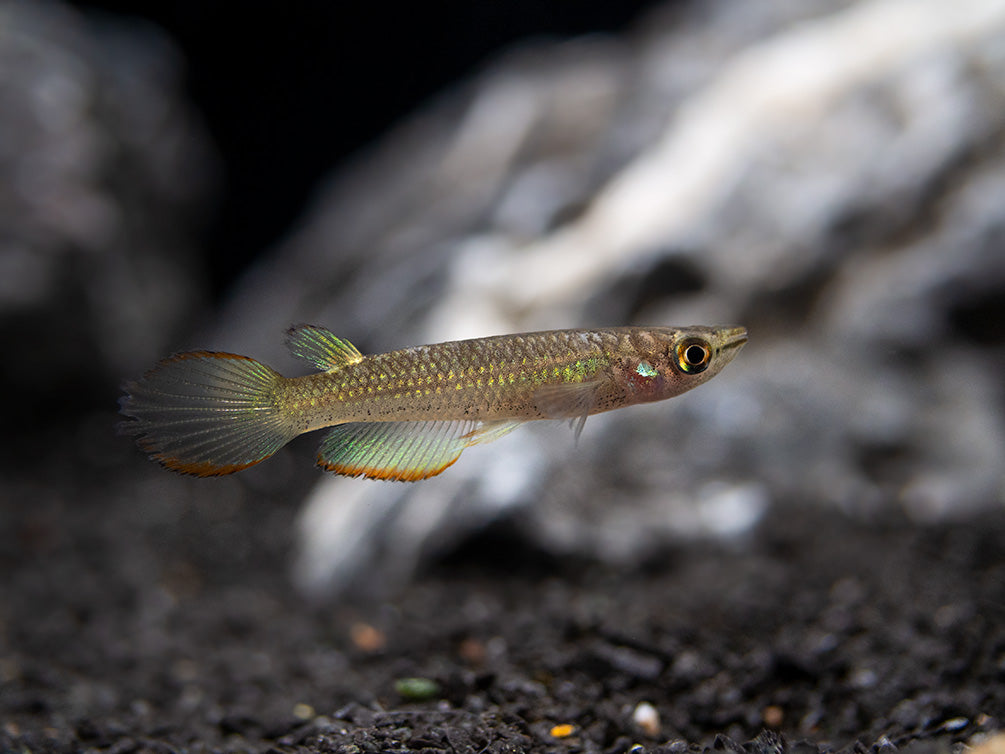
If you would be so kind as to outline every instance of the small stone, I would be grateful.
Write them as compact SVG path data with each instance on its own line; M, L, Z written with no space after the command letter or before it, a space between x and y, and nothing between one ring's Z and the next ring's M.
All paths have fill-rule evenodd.
M997 733L985 738L974 745L974 740L971 741L972 748L970 750L970 754L1005 754L1005 733Z
M487 655L487 649L485 643L478 639L472 637L468 637L461 642L458 649L460 656L468 663L472 665L480 665L484 663Z
M555 738L559 738L560 739L569 737L575 732L575 725L565 723L567 724L559 724L552 727L550 731L550 735Z
M440 693L440 686L435 680L419 677L397 679L395 683L395 690L403 699L411 701L426 701L435 697Z
M771 728L776 728L780 727L784 719L784 712L782 708L776 705L767 705L762 712L762 718L765 725Z
M969 719L965 717L955 717L942 722L941 729L948 732L955 732L967 727L970 723Z
M353 643L357 648L365 652L375 652L384 648L386 644L386 638L383 632L368 623L362 622L355 622L350 629L350 636Z
M651 703L644 701L638 704L634 710L632 718L634 723L643 733L652 738L658 737L661 731L661 723L658 711Z

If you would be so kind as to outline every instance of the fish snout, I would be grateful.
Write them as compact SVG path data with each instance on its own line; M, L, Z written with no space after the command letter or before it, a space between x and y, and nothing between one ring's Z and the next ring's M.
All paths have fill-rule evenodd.
M747 342L748 338L747 329L742 326L727 326L719 328L719 335L721 339L721 351L728 351L737 350Z

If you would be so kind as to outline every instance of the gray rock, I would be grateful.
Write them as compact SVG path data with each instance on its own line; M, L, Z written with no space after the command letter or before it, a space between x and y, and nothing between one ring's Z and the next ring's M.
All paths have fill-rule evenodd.
M7 342L25 343L15 358L5 359L3 383L29 402L42 402L53 389L70 381L78 392L71 405L86 406L93 397L86 390L148 367L166 349L170 332L190 323L203 297L195 240L217 167L198 120L183 101L180 86L181 61L171 44L156 29L136 23L89 21L63 5L43 2L0 5L0 326Z
M541 547L627 563L660 555L682 536L742 537L777 500L838 506L857 516L899 505L920 519L974 514L1005 501L1005 434L1002 385L1005 275L1005 6L994 0L863 0L840 3L775 1L753 4L702 2L654 15L620 38L590 38L517 49L415 117L322 191L297 232L244 281L207 344L287 364L278 335L290 321L322 323L370 351L468 336L578 325L741 322L752 339L737 361L711 384L678 400L591 418L578 445L563 426L531 425L488 447L472 449L442 477L412 486L323 477L306 500L296 578L306 591L328 594L354 584L365 590L407 579L417 563L505 515Z

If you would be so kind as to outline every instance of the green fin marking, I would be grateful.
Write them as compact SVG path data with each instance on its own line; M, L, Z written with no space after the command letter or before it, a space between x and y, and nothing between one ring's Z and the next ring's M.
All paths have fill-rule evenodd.
M348 341L337 337L327 329L311 325L298 325L287 329L287 346L293 355L310 363L322 371L333 372L345 366L359 362L364 358L360 351Z
M363 422L338 425L323 439L318 456L318 464L325 469L342 475L401 481L416 481L437 475L454 463L466 447L483 442L490 442L515 428L520 422L437 421L407 422Z

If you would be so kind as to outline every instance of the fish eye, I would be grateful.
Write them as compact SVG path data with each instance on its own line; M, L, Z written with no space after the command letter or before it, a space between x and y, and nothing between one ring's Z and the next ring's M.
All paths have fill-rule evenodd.
M678 367L686 374L697 374L703 372L709 365L712 352L708 343L702 339L692 338L685 340L678 344L676 350Z

